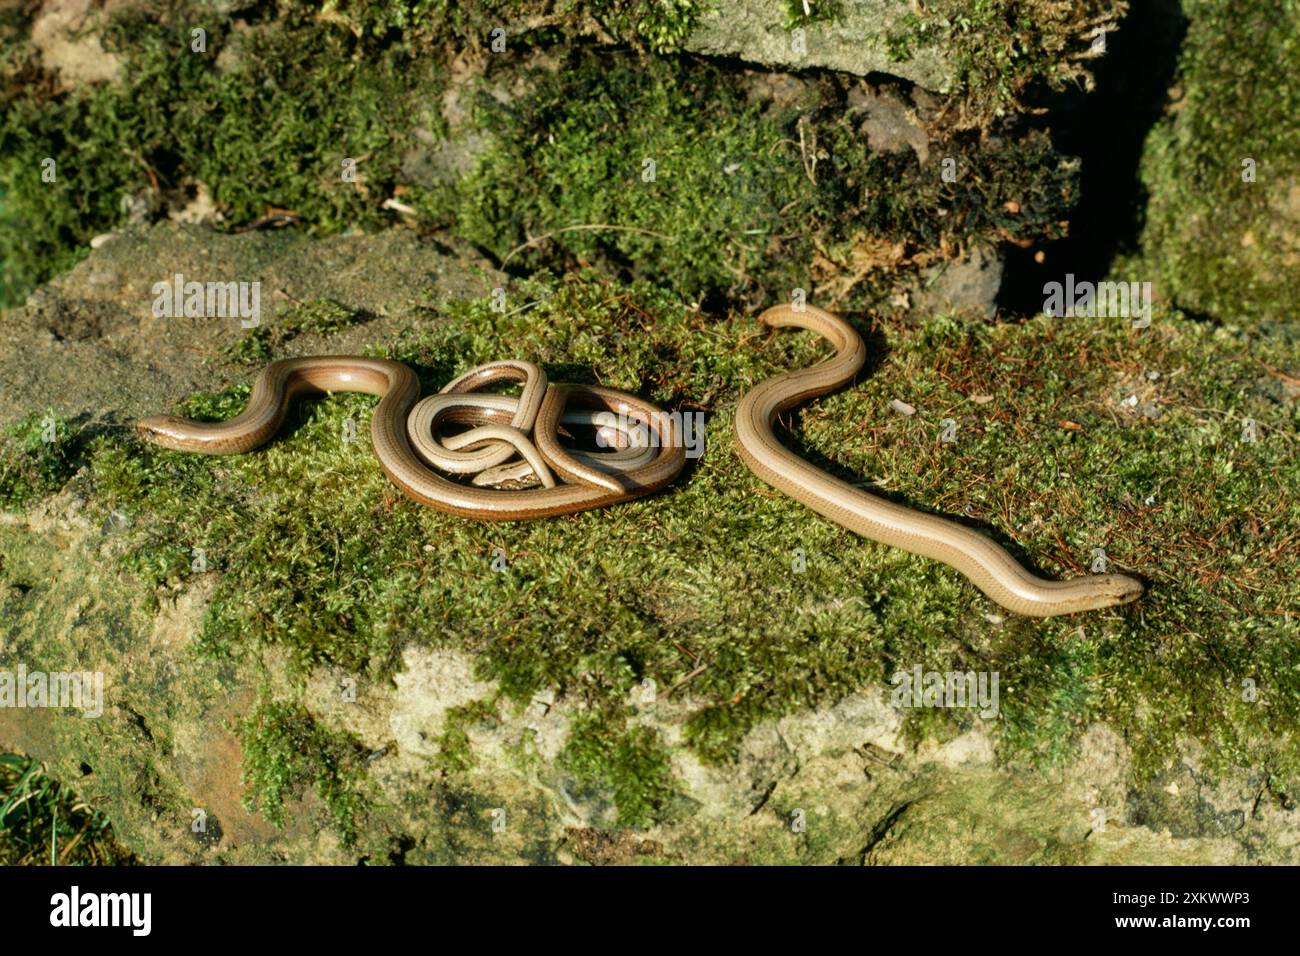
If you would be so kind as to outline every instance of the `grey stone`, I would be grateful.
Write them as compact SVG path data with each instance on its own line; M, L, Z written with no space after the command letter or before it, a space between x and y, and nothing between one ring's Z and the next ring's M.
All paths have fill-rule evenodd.
M975 245L964 258L946 262L929 268L922 273L920 286L911 299L912 313L923 315L950 310L987 319L993 318L996 313L996 298L1000 287L1003 270L1003 260L1000 251Z
M683 45L695 53L739 58L748 62L791 69L823 68L861 75L883 73L898 76L934 90L943 90L953 77L953 68L940 46L923 47L906 60L897 62L889 56L886 37L904 31L904 18L913 12L911 0L843 0L840 17L791 28L787 25L788 5L782 0L716 0L703 11L696 26ZM795 34L796 28L803 31L802 47Z

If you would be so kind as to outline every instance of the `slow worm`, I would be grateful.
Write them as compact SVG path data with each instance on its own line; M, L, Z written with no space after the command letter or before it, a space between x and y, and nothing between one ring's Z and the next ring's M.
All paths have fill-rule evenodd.
M626 393L590 385L549 385L529 363L502 362L480 367L448 385L457 395L502 379L525 380L525 394L520 396L466 395L460 409L445 404L433 410L447 419L478 427L449 440L456 448L438 447L431 434L422 449L434 448L436 454L468 455L497 468L526 442L539 456L511 472L514 478L532 472L534 463L563 478L539 488L509 489L475 487L444 478L424 463L408 432L408 420L421 390L415 372L400 362L354 356L315 356L276 361L264 368L254 383L246 410L227 422L203 423L171 415L147 417L136 423L137 432L148 441L176 450L217 455L246 453L268 442L280 427L293 400L301 395L356 391L381 397L371 419L371 442L378 461L391 480L410 498L439 510L480 520L522 520L564 514L614 504L657 491L675 478L685 465L685 451L673 420L654 405ZM557 437L564 422L580 424L611 417L632 423L647 434L650 453L623 449L604 455L570 451Z
M1062 581L1045 580L1028 572L1007 551L985 535L957 523L910 509L861 491L815 467L780 444L772 429L778 415L808 400L849 383L865 361L865 344L853 328L835 315L807 304L801 312L785 303L766 310L758 319L767 326L801 328L819 333L837 349L834 357L810 368L788 372L763 381L741 398L736 411L735 438L741 459L760 479L858 535L947 564L963 574L990 599L1012 612L1041 618L1130 603L1141 595L1144 585L1131 577L1115 574L1095 574Z

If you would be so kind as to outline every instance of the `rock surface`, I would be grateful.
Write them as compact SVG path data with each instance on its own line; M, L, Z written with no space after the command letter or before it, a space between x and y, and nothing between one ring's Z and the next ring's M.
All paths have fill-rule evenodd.
M70 661L105 674L105 713L97 719L48 710L0 709L0 748L33 753L110 815L121 838L150 863L518 862L607 864L632 862L921 864L926 863L1191 863L1298 862L1300 841L1294 813L1260 798L1267 782L1242 773L1211 782L1194 747L1172 756L1166 775L1148 786L1131 784L1126 745L1102 724L1092 727L1072 762L1049 774L1002 765L979 719L964 734L945 743L906 743L900 714L876 688L849 693L832 705L759 724L746 735L733 765L703 763L688 744L683 727L700 703L689 695L629 698L630 723L652 729L668 748L681 805L666 823L640 830L616 826L612 793L582 783L556 760L586 704L544 690L522 707L503 702L495 682L478 677L473 658L460 651L409 646L393 680L349 687L346 673L318 665L298 689L273 651L256 667L197 654L193 643L211 591L211 573L162 598L116 568L114 528L69 491L0 520L4 583L0 668ZM241 335L237 322L153 319L147 295L151 283L174 273L254 276L292 299L337 297L374 315L370 321L331 337L327 348L342 353L384 339L420 320L413 308L432 287L435 296L482 296L498 279L471 252L428 243L405 231L320 240L258 232L226 238L196 227L166 225L122 234L37 295L4 324L5 416L44 406L104 428L123 427L134 415L163 408L191 390L224 385L231 373L202 360ZM359 785L370 810L353 842L340 838L314 792L286 803L282 828L244 804L247 759L235 730L263 681L300 703L318 725L356 741L365 771ZM449 766L447 715L468 710L463 744ZM318 351L325 343L307 335L291 343L293 351Z
M887 54L886 37L902 28L904 18L914 11L910 0L847 0L839 5L837 17L805 23L788 23L790 5L780 0L720 0L707 6L683 46L692 52L738 58L749 62L795 70L823 68L864 76L873 72L893 74L934 90L945 88L954 75L948 52L936 44L901 62Z
M115 81L120 76L121 60L103 48L98 32L111 10L124 6L121 0L112 0L106 3L93 3L89 0L54 0L43 4L31 27L31 42L40 53L44 66L58 75L58 81L62 88L69 89L86 84Z
M436 246L414 242L401 230L308 242L300 235L254 232L226 237L205 227L168 223L146 229L130 228L114 236L70 272L31 294L24 308L12 310L0 326L0 379L10 400L0 412L0 424L8 423L37 408L49 408L80 421L102 418L109 427L169 405L198 388L220 388L230 379L211 360L246 333L238 318L153 318L154 285L181 274L189 281L228 281L230 276L260 284L261 323L273 327L277 314L295 303L320 298L344 299L371 320L332 340L334 349L346 351L391 332L414 306L425 303L430 284L449 299L485 295L501 281L497 273L470 252L440 252ZM292 348L310 353L320 342L308 335Z

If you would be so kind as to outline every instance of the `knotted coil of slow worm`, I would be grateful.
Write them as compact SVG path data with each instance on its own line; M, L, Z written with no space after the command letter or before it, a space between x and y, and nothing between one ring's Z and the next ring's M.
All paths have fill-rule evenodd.
M779 305L765 311L758 319L768 326L801 328L819 333L837 349L834 357L811 368L788 372L765 380L742 397L736 411L735 438L739 454L749 468L765 482L859 535L944 563L961 572L987 596L1010 611L1031 616L1046 617L1113 606L1133 601L1144 591L1141 581L1118 574L1096 574L1063 581L1044 580L1028 572L1003 548L981 533L946 519L919 512L866 493L823 472L779 444L772 426L781 413L850 382L865 362L865 345L856 331L839 317L810 305L797 312L792 305Z
M484 520L523 520L603 507L651 493L671 482L684 467L685 451L675 421L654 405L626 393L591 385L549 385L539 368L524 362L500 362L482 366L454 380L441 393L416 404L420 389L416 374L402 363L356 356L314 356L271 362L256 379L245 411L227 422L203 423L171 415L146 417L135 428L145 439L172 449L209 454L241 454L267 443L280 427L294 398L308 393L359 392L380 396L371 418L371 444L383 470L406 495L437 510ZM559 436L564 425L591 425L611 452L581 452L564 447ZM478 474L478 485L536 481L543 487L507 489L466 485L439 475L434 467L456 474ZM500 380L524 381L522 395L464 394ZM434 431L444 422L472 426L460 434L438 437ZM507 461L518 452L522 462Z

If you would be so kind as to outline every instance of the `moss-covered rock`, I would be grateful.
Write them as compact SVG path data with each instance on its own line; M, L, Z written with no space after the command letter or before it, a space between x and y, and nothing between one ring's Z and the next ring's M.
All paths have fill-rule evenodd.
M14 459L34 480L4 523L2 668L99 669L106 673L106 716L0 710L0 743L36 755L104 801L124 840L146 860L892 862L923 859L1020 862L1289 859L1296 783L1296 579L1278 559L1295 535L1295 392L1271 370L1300 366L1295 344L1217 329L1159 310L1150 331L1041 318L1015 326L970 326L945 315L918 327L894 321L868 331L882 358L862 384L807 410L794 430L804 451L911 504L975 521L1051 575L1077 573L1103 548L1110 561L1143 574L1152 586L1138 605L1077 620L1008 619L950 569L860 540L760 487L729 447L729 413L740 391L779 368L811 362L822 348L797 334L758 338L747 315L703 315L648 284L617 285L593 272L512 282L473 256L406 231L327 239L166 226L126 231L10 317L0 376L13 384ZM340 441L349 417L361 436L372 399L350 395L304 405L282 438L250 456L205 459L142 445L127 428L132 417L175 407L224 418L242 407L250 371L228 354L245 333L236 321L153 318L144 291L159 273L202 274L216 265L286 293L265 324L294 330L267 340L271 356L362 351L409 361L430 389L483 360L516 356L540 361L554 379L598 381L706 414L706 454L665 494L604 511L544 522L480 526L402 500L361 442ZM891 707L892 674L913 668L1000 673L1002 694L996 720L953 709ZM66 421L67 465L42 473L25 418L35 411ZM957 421L958 442L937 441L943 418ZM889 411L895 397L918 409L910 418ZM213 827L192 831L196 808Z
M822 68L865 76L870 73L889 73L935 90L951 85L955 68L942 44L930 44L908 56L901 56L894 37L912 25L913 5L905 0L816 0L805 5L801 0L714 0L704 3L684 47L698 53L735 57L754 63L796 70Z
M431 0L315 5L287 1L273 4L183 3L162 11L132 1L89 13L82 33L111 53L118 69L77 78L32 38L39 21L10 9L2 26L5 112L0 131L0 303L13 303L84 256L92 240L126 222L203 220L233 230L295 223L324 234L409 221L450 230L480 245L513 271L590 260L619 275L667 283L687 299L746 301L797 287L844 308L896 309L933 270L1008 240L1025 246L1061 235L1077 197L1074 168L1041 131L1008 122L988 137L995 116L1013 113L1024 90L1082 77L1072 52L1079 35L1114 23L1123 4L1099 0L1069 4L999 0L965 11L937 8L917 18L905 3L792 6L772 0L756 18L710 4L604 0L555 4L512 0L470 6ZM793 76L742 69L710 31L791 19L812 30L807 65L740 50L750 61L798 68L820 62L851 73ZM837 44L844 56L876 50L900 64L949 63L951 95L938 98L875 71L882 63L816 59ZM728 54L720 64L673 52L683 47Z
M373 225L391 218L380 206L393 190L398 156L391 142L410 126L418 101L437 94L437 75L399 48L355 58L345 31L325 23L291 21L281 29L246 29L228 12L180 7L160 18L142 8L126 4L104 22L102 40L126 65L118 82L86 85L57 95L40 80L6 86L4 118L0 123L0 221L1 301L9 302L81 258L93 237L127 221L146 222L169 212L181 219L197 215L242 225L258 221L275 207L330 233L348 225ZM201 46L192 33L203 29Z
M918 275L959 261L974 248L1011 240L1027 245L1059 235L1077 193L1075 165L1053 150L1045 133L1032 131L988 141L944 132L932 124L940 109L934 98L858 81L780 81L754 74L735 76L709 64L606 54L538 68L527 92L506 102L482 97L473 127L487 137L480 159L466 179L433 184L423 202L436 220L441 213L456 232L486 249L507 268L596 264L610 273L665 285L690 302L724 303L788 297L796 287L834 307L896 312L918 286ZM983 312L994 288L972 302Z
M1127 268L1129 272L1152 271L1166 294L1183 308L1221 322L1243 326L1294 324L1294 304L1300 294L1300 128L1295 119L1300 103L1300 8L1295 2L1228 3L1217 0L1191 0L1182 5L1188 27L1166 118L1153 129L1146 146L1141 175L1150 198L1140 260Z
M1107 33L1122 26L1122 17L1128 7L1126 0L1064 0L1049 2L1034 0L943 0L915 6L888 35L887 46L894 62L905 64L937 49L948 64L949 79L937 89L953 95L947 121L962 125L986 126L996 117L1025 110L1027 100L1070 84L1091 85L1089 62L1105 55Z

